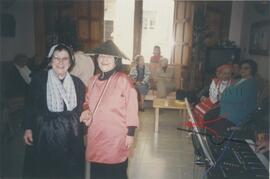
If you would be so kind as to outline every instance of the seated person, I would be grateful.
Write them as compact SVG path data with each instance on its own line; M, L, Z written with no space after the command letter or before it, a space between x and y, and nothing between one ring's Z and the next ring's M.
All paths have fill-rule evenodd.
M158 45L154 46L153 51L153 55L150 60L150 63L159 63L160 59L162 58L161 53L161 51L160 46L156 46Z
M221 105L221 109L223 106L223 111L224 109L224 98L229 97L225 95L229 95L231 94L226 94L229 89L233 87L233 85L231 78L231 73L232 67L229 65L223 65L218 68L217 69L216 74L217 78L215 78L212 82L210 86L209 94L210 102L216 103L216 102L220 101ZM206 123L203 125L211 129L211 131L206 129L206 133L214 136L217 135L223 136L226 135L226 128L235 125L229 120L222 120L207 124ZM203 118L202 116L197 114L197 113L201 114L201 110L196 110L197 106L202 108L203 107L198 104L193 111L194 112L196 117L201 117L203 122L205 118L209 118L211 120L217 120L220 118L216 118L219 114L219 109L217 108L214 109L210 107L209 108L203 115ZM205 163L202 150L196 139L193 139L195 153L197 156L195 163L199 164L203 164ZM228 118L227 113L223 113L220 114L226 118ZM209 113L210 109L212 109L211 114ZM255 99L254 103L256 106L256 99ZM256 70L256 66L254 72L255 75ZM201 100L203 101L206 99L204 98ZM225 105L232 105L229 103ZM242 110L238 108L236 112L238 110ZM234 106L233 108L237 108L237 107ZM256 98L256 92L255 94L255 98ZM201 121L197 119L198 122ZM237 95L241 95L240 93ZM228 86L232 85L231 87ZM205 113L208 112L208 114ZM205 116L208 115L207 117Z
M227 64L225 64L220 66L219 66L216 71L216 78L214 78L211 82L211 84L206 86L199 92L197 96L200 98L200 101L204 101L208 96L213 104L218 102L220 99L222 92L228 87L232 84L231 76L232 72L232 66Z
M232 64L232 78L235 80L237 80L241 78L240 71L240 63L236 61L233 61Z
M229 87L232 83L231 75L232 71L232 66L227 64L223 65L219 66L216 71L216 78L213 79L209 87L209 92L208 90L209 97L204 96L200 97L200 102L196 105L194 111L193 109L194 114L198 119L196 120L201 120L201 121L213 119L219 116L219 109L218 105L222 94L225 89Z
M136 55L132 60L130 65L130 69L131 69L137 66L137 60L138 56L139 56L141 55Z
M150 78L150 88L152 89L156 89L156 78L157 70L158 70L160 66L159 64L161 57L162 59L160 47L158 46L154 46L153 53L153 55L150 60L149 68L151 73Z
M136 63L137 65L132 67L129 75L134 82L135 84L135 88L137 89L139 97L139 109L140 111L144 111L144 98L147 93L148 93L149 87L149 82L150 72L148 66L145 65L144 61L144 57L141 55L137 55L135 58Z
M217 103L220 100L221 96L221 95L225 89L229 87L232 83L231 75L232 73L232 69L231 65L225 64L217 68L217 78L214 78L211 83L210 85L209 92L209 98L213 104ZM202 99L203 101L203 98Z
M164 98L171 92L175 90L176 90L176 86L174 80L173 82L174 76L174 68L168 66L168 59L166 58L162 58L160 61L160 68L158 69L156 78L157 82L157 97L160 98Z
M237 126L239 126L243 124L249 120L248 115L252 113L252 112L256 110L256 99L257 101L256 83L254 77L257 71L257 63L251 60L245 60L241 62L240 69L241 79L239 80L233 85L226 89L223 93L221 97L220 104L221 109L220 114L222 116L232 123L233 124Z

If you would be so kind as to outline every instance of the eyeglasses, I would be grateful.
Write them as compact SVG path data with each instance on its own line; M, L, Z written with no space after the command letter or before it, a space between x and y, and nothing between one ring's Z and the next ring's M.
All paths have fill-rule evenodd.
M60 58L56 56L53 56L53 60L54 60L59 63L62 61L64 63L65 62L69 62L70 58L69 60L69 57L66 57Z

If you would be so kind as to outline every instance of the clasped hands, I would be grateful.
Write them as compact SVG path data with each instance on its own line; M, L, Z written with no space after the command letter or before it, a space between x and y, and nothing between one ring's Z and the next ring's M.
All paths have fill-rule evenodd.
M90 125L92 120L93 120L92 116L94 115L92 113L89 109L84 111L81 113L80 120L80 122L82 122L87 126L89 126Z

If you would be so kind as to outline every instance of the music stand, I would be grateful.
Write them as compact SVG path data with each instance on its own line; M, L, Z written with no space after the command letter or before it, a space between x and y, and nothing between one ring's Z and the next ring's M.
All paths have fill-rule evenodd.
M211 152L208 144L206 138L206 136L203 136L201 135L199 130L196 124L196 122L191 111L189 103L187 99L188 98L185 98L185 102L188 113L189 116L191 121L194 125L192 125L193 127L193 131L195 132L195 136L196 135L203 150L204 154L208 161L210 166L214 166L215 164L216 163L214 158Z

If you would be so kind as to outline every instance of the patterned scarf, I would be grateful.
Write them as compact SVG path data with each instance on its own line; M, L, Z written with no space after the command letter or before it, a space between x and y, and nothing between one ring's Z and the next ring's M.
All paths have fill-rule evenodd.
M47 91L47 104L49 111L54 112L63 112L64 110L64 102L67 108L67 111L72 111L77 105L77 100L75 88L72 78L69 73L67 73L63 82L64 83L61 82L52 69L51 68L48 72Z

